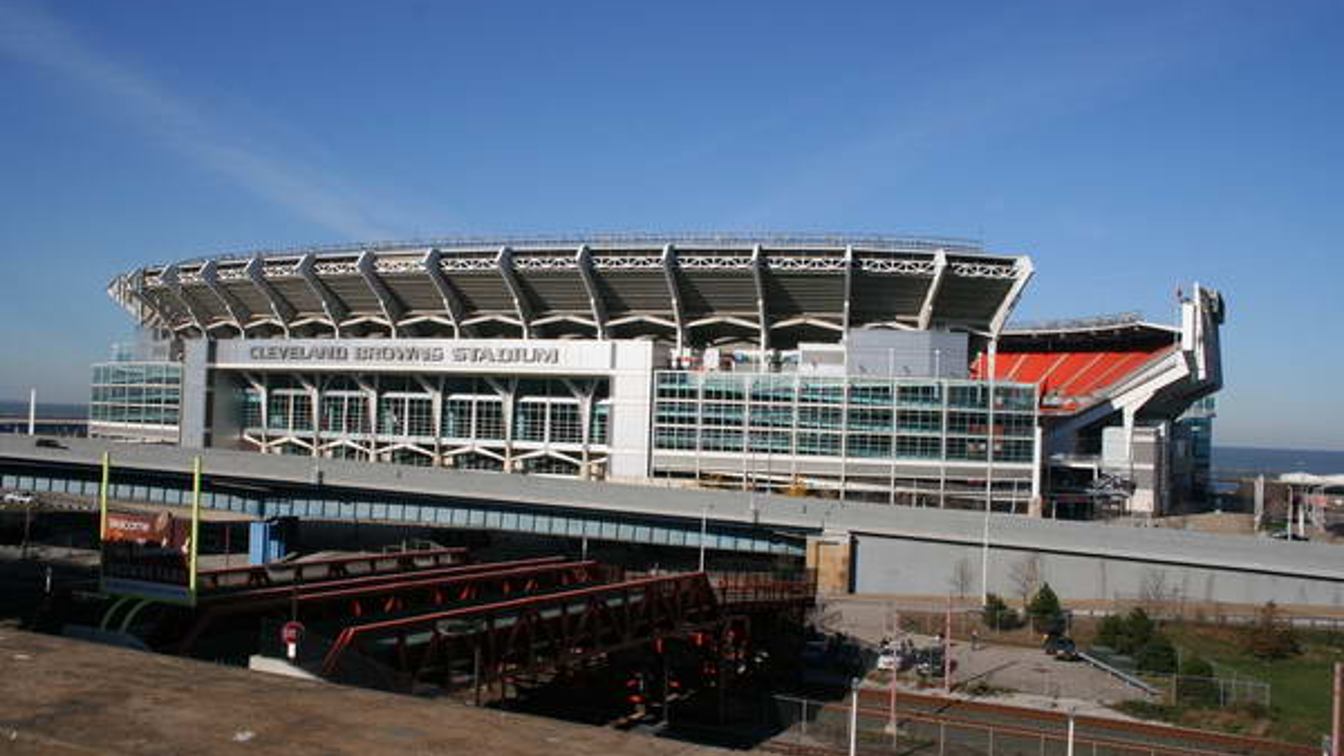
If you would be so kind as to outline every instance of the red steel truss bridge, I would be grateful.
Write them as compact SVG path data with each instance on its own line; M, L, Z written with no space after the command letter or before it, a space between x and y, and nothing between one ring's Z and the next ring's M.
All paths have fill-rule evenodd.
M196 608L161 622L152 645L183 654L219 658L223 647L243 637L262 651L282 656L278 627L294 619L305 625L295 664L331 680L403 691L449 691L469 687L504 693L512 682L546 680L603 664L613 653L676 658L677 671L664 663L658 675L666 696L669 687L718 686L785 624L800 626L815 597L815 579L808 573L715 573L629 574L616 566L555 556L472 564L461 549L441 549L219 570L204 574Z

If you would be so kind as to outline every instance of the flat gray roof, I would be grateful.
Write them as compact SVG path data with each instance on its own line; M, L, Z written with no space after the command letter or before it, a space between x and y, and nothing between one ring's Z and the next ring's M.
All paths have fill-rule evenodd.
M320 477L325 486L357 488L391 493L639 515L699 519L705 511L714 522L748 524L803 533L846 531L900 538L980 545L985 521L984 513L733 492L452 470L209 449L201 452L206 475L251 479L259 483L311 484ZM1344 550L1324 543L1284 542L1262 537L1205 533L1094 522L1058 521L1008 514L991 514L990 543L996 549L1030 550L1344 581ZM0 465L5 461L98 465L103 451L110 451L114 466L189 474L196 450L95 441L62 439L65 449L38 448L30 436L0 436Z

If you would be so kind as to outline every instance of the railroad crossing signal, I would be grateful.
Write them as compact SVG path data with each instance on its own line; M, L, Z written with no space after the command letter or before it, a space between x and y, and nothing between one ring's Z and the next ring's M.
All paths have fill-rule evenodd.
M291 661L295 660L297 652L297 645L305 629L303 624L296 620L291 620L283 625L280 633L282 641L286 644L287 657Z

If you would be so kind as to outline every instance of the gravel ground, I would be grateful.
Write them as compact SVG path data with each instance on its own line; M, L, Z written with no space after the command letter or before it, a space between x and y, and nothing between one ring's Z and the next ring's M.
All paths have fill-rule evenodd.
M414 753L487 753L499 756L572 754L636 754L648 756L712 753L717 751L679 742L462 705L266 675L174 657L140 653L0 627L0 753L82 754L87 753L183 754L246 753L320 754Z

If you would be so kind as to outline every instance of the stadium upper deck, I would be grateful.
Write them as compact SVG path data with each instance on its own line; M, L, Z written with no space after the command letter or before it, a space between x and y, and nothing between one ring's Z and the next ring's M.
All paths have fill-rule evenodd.
M1182 453L1181 431L1169 423L1221 383L1216 342L1222 298L1205 288L1183 303L1179 328L1123 320L1009 329L1006 322L1034 271L1029 257L991 254L965 240L884 236L687 234L433 240L221 255L141 268L116 277L108 292L172 350L171 365L125 364L95 369L91 434L162 441L145 430L157 421L183 445L596 479L677 479L692 484L799 491L938 506L985 506L1038 511L1052 493L1042 490L1043 473L1054 456L1107 458L1111 470L1137 471L1127 490L1152 492L1142 507L1162 509L1168 456ZM1070 492L1087 496L1099 484L1095 473Z
M991 255L968 241L877 236L742 236L725 235L601 236L584 239L473 239L318 248L200 259L147 267L116 277L108 291L144 325L188 336L313 337L654 338L685 346L744 341L765 348L787 348L805 341L834 341L850 328L883 326L900 329L958 328L986 334L999 332L1033 270L1028 257Z

